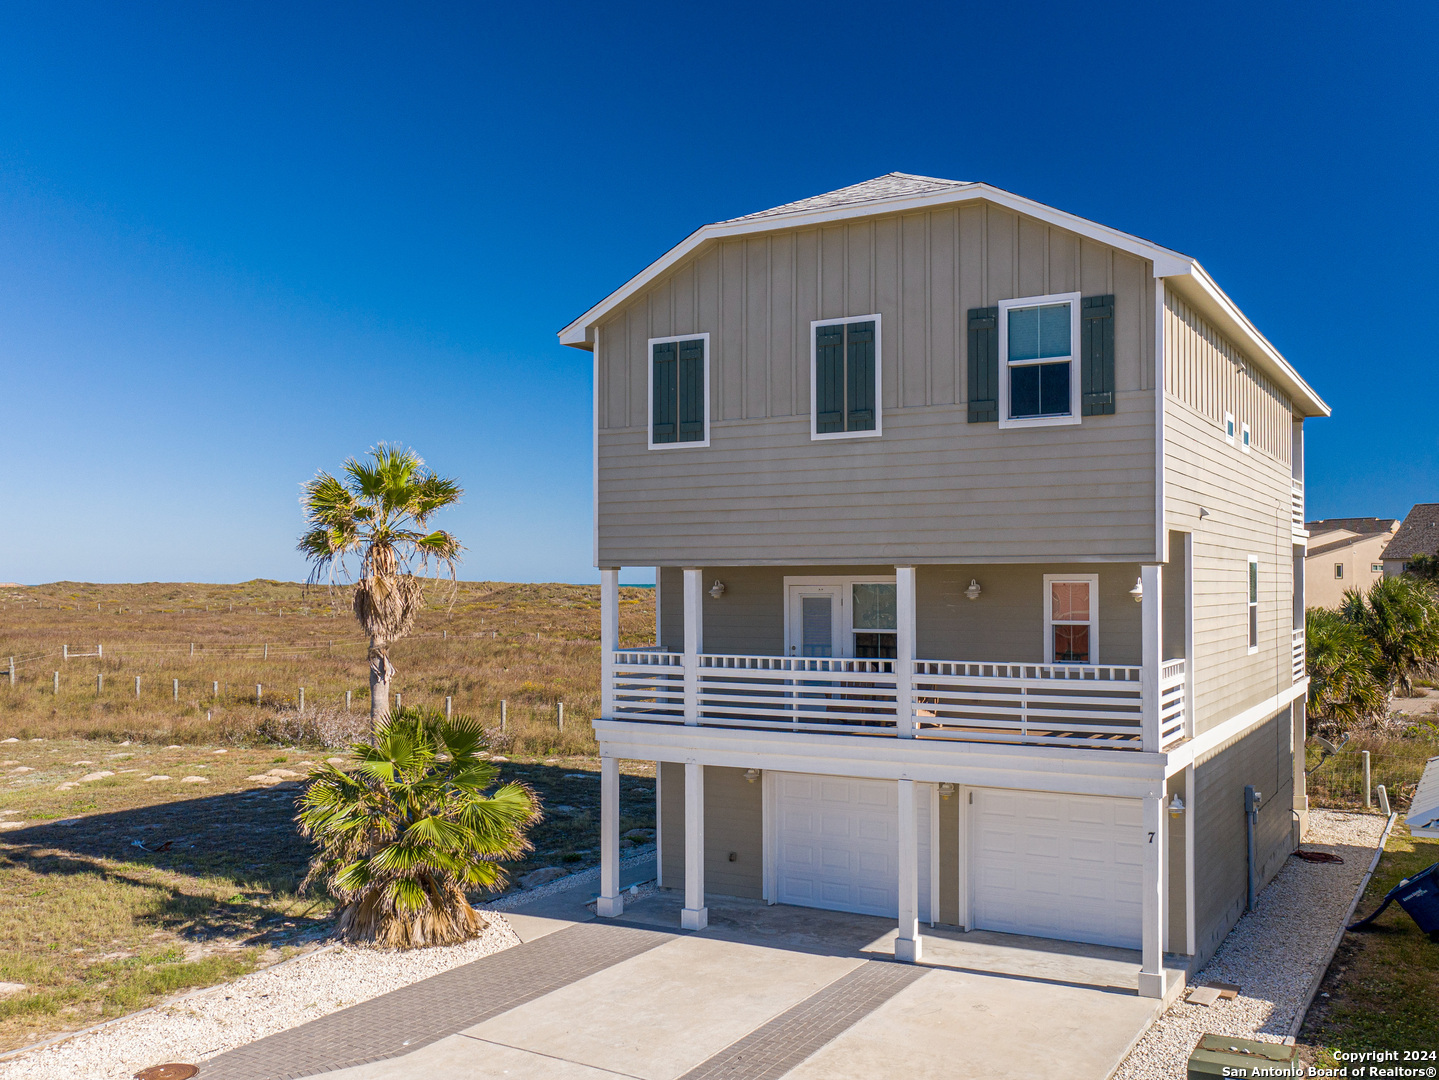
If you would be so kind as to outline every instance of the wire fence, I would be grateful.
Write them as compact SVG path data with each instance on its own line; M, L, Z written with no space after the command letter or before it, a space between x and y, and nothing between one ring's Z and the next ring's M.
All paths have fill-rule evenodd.
M1400 811L1407 809L1428 757L1439 752L1439 747L1413 740L1372 740L1379 744L1372 749L1351 743L1335 754L1329 754L1311 740L1306 753L1306 786L1311 805L1342 809L1369 809L1379 805L1378 789L1382 784L1391 808Z

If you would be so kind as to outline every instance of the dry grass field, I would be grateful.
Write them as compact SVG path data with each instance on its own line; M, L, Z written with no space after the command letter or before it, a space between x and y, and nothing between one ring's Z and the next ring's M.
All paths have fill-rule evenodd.
M296 894L311 851L295 832L293 803L308 764L338 755L335 746L363 734L369 720L363 643L341 595L273 581L238 585L56 585L0 591L0 983L21 987L0 990L0 1052L145 1006L176 992L221 981L314 945L328 933L330 906L326 897ZM598 588L581 586L461 583L451 611L444 589L393 658L406 704L444 704L484 720L504 776L528 781L544 799L545 817L532 833L535 852L510 868L515 877L545 865L579 870L598 862L598 763L589 724L598 704ZM622 830L653 828L653 767L636 761L622 767ZM653 591L629 588L623 594L622 635L627 644L653 640ZM566 702L565 730L556 725L556 701ZM501 700L508 701L508 724L498 727ZM8 657L16 656L16 684L9 685ZM352 691L353 712L344 712L344 691Z

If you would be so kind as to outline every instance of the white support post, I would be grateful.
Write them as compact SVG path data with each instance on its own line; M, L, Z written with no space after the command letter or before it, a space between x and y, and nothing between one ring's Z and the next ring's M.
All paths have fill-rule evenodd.
M596 915L607 918L616 917L623 913L624 903L620 890L619 851L620 787L618 760L611 756L601 756L601 808L600 838L601 856L601 889L596 904Z
M1158 565L1145 565L1141 567L1142 607L1141 687L1142 693L1142 747L1144 751L1158 753L1161 749L1160 726L1160 670L1162 662L1162 567Z
M681 924L684 929L694 930L705 929L708 921L708 912L704 902L704 765L688 762L684 765L685 837L684 861L685 865L685 906L681 913Z
M615 707L614 673L615 667L614 654L618 646L619 636L618 588L620 568L602 568L600 572L601 582L601 619L600 632L602 692L601 715L605 719L613 718Z
M684 635L683 674L685 724L697 725L699 721L699 655L703 647L702 638L703 568L683 568Z
M903 738L912 738L914 733L914 714L912 689L916 644L916 568L912 566L896 566L896 658L895 662L896 684L896 734Z
M1162 795L1143 798L1143 825L1144 853L1142 883L1141 969L1138 978L1138 992L1140 997L1163 998L1165 990L1165 975L1163 963L1163 930L1164 922L1162 873L1165 864L1164 845L1166 830L1164 803Z
M908 780L898 780L898 931L895 946L895 960L914 963L921 959L922 945L918 914L918 844L915 782Z

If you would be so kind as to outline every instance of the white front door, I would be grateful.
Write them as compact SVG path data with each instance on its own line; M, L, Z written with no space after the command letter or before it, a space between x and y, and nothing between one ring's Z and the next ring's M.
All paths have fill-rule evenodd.
M842 607L844 588L838 585L794 586L788 587L786 629L786 654L791 656L812 657L837 657L847 655L844 645Z
M1141 800L976 788L970 808L970 842L971 922L974 928L1138 949L1141 945L1143 840Z
M898 916L898 790L896 782L793 773L777 773L775 793L775 900L781 903L891 917ZM931 838L930 833L931 785L921 785L917 806L919 918L930 921Z

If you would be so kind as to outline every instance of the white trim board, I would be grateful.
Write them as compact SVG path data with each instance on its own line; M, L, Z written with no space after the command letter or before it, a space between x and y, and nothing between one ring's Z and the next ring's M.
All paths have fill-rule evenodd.
M1279 711L1307 694L1309 680L1308 676L1300 682L1226 721L1199 734L1166 754L1165 779L1190 765L1199 765L1242 738L1252 729L1272 719Z

